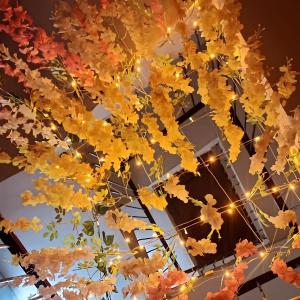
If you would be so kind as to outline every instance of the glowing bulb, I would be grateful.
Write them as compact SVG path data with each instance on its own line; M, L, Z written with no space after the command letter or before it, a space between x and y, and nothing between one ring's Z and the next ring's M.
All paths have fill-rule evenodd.
M176 73L175 76L177 78L179 78L180 74L178 73Z
M183 284L180 288L180 292L184 292L186 290L186 286L184 285Z
M233 100L235 100L236 96L235 98L235 95L232 95L231 98Z
M133 202L133 200L132 196L129 196L130 201Z
M197 27L197 21L194 21L193 24L194 27Z
M230 272L229 271L225 271L224 275L226 276L224 277L230 277Z
M134 295L132 299L134 300L137 300L137 297L135 296Z
M168 178L170 178L170 174L168 172L166 176Z
M250 192L246 192L245 195L247 198L250 196Z
M141 70L141 68L139 67L137 67L137 72L140 72Z
M104 156L103 158L102 156L99 160L100 162L104 162L105 160Z
M204 221L205 220L204 216L201 215L200 218L201 221Z
M150 141L152 145L153 144L155 143L155 139L153 138L152 137Z
M171 27L168 27L167 30L168 33L172 32L171 31Z
M119 255L118 254L117 259L121 259L121 256Z
M278 188L277 187L273 187L272 189L272 193L273 191L274 193L278 191Z
M140 64L140 59L137 59L136 62L138 64Z
M143 244L142 246L141 244L139 247L140 250L143 250L144 248Z
M139 160L137 160L136 163L137 166L141 166L142 164L143 163Z
M261 137L259 136L257 136L253 139L257 142L260 141Z
M213 163L214 161L215 163L216 159L214 156L210 156L209 158L209 162Z
M76 151L75 153L75 157L80 158L81 156L80 152Z
M187 236L188 233L186 229L187 228L184 228L184 232Z
M267 252L261 251L259 253L260 257L263 257L261 258L265 257L266 253Z
M210 58L212 59L215 58L215 54L210 54Z
M295 190L295 185L291 183L290 182L289 187L291 190Z
M57 128L56 125L53 123L51 123L51 128L54 132Z
M152 237L156 238L157 237L157 233L155 231L152 235Z
M196 276L192 276L191 279L191 281L195 281L196 280Z
M103 126L108 126L108 122L107 121L103 121Z
M118 88L119 87L119 83L117 83L114 85Z
M85 124L85 121L84 120L80 123Z
M230 214L234 213L232 212L234 211L230 208L226 210L228 211L227 212Z
M235 207L235 204L233 203L232 203L228 206L232 209L236 208Z
M180 240L180 243L183 247L184 245L185 244L183 240Z
M65 140L69 143L71 142L71 139L69 137Z
M88 183L92 180L89 178L87 178L86 181Z
M74 88L76 88L77 84L75 80L74 79L71 83L71 86Z
M192 123L194 121L192 117L189 117L189 119Z
M55 168L58 169L60 168L59 165L56 165Z

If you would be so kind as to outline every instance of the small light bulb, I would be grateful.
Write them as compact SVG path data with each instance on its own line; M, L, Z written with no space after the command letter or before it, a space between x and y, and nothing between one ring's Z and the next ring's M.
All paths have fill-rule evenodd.
M117 259L121 259L121 256L119 255L118 254Z
M186 290L186 286L184 285L183 284L180 288L180 292L184 292Z
M143 244L142 246L141 244L139 247L140 250L143 250L144 248Z
M107 121L103 121L103 126L108 126L108 122Z
M246 192L245 195L247 198L250 196L250 192Z
M215 54L210 54L210 58L212 59L215 58Z
M232 203L228 206L232 209L236 208L235 207L235 204L233 203Z
M130 201L133 202L133 200L132 196L129 196Z
M61 167L58 165L56 165L55 168L58 169Z
M77 84L75 80L72 80L71 85L73 88L76 88Z
M155 139L153 138L152 137L150 141L152 145L153 144L155 143Z
M178 74L177 72L175 75L176 78L179 78L180 76L179 72Z
M197 277L196 279L196 276L192 276L191 279L191 281L196 281Z
M136 163L137 166L141 166L142 164L143 163L139 160L137 160Z
M186 229L187 228L184 228L184 232L187 236L188 233Z
M137 72L140 72L141 70L141 68L139 67L137 67Z
M102 162L106 161L105 160L105 158L104 157L100 157L99 161Z
M230 277L230 272L229 271L225 271L224 275L226 276L224 277Z
M278 190L278 188L277 187L273 187L272 190L272 192L276 193Z
M115 83L115 85L118 89L119 85L120 87L119 83Z
M204 221L205 220L204 216L201 215L200 218L201 221Z
M140 64L140 59L137 59L136 62L138 64Z
M89 178L87 178L86 181L88 183L92 180Z
M81 157L81 153L77 151L75 153L75 157L80 158Z
M51 128L54 132L57 128L56 125L53 123L51 123Z
M169 180L170 177L170 174L168 172L166 176Z
M234 213L232 212L234 211L230 208L226 210L228 211L227 212L230 214Z
M209 158L209 162L213 163L214 161L215 163L216 159L214 156L210 156Z
M253 139L257 142L260 141L261 137L259 136L257 136Z
M197 27L197 21L194 21L193 24L194 27Z
M194 121L192 117L189 117L189 119L192 123Z
M172 32L171 31L171 27L168 27L167 30L168 33Z
M183 240L180 240L180 243L183 247L185 243Z
M156 238L157 237L157 233L155 231L152 235L153 238Z
M266 253L267 252L261 251L259 253L260 257L263 257L261 258L265 257Z
M295 185L291 183L290 182L289 187L291 190L295 190Z

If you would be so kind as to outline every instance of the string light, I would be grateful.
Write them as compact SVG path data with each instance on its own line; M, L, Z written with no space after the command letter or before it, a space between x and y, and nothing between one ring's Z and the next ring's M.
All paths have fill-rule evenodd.
M121 259L121 256L119 255L118 254L117 259Z
M245 195L247 198L250 196L250 192L246 192Z
M71 138L69 137L68 136L66 140L69 144L71 142Z
M150 141L152 145L153 144L155 143L155 139L153 138L152 137Z
M262 258L266 256L266 252L262 251L259 252L260 257L262 257Z
M193 27L197 27L197 21L194 21L193 23Z
M226 278L227 277L230 277L230 273L227 269L224 274Z
M140 64L140 60L139 57L136 61L137 64Z
M180 239L180 241L179 241L182 246L184 246L185 242L184 241Z
M170 173L167 173L166 177L169 179L170 177Z
M228 206L232 209L236 208L235 207L235 204L233 203L232 203Z
M186 286L184 285L183 284L180 288L180 292L184 292L186 290Z
M200 218L201 221L204 221L205 220L204 216L201 215Z
M171 31L171 27L167 27L167 32L170 33Z
M59 165L56 165L55 168L58 169L60 168Z
M195 122L194 121L192 117L189 117L189 119L191 122Z
M186 229L187 228L184 228L184 232L187 236L188 233Z
M77 84L75 80L72 80L71 85L73 88L76 88Z
M234 213L233 212L233 209L229 208L228 210L227 208L227 212L230 214Z
M277 187L273 187L272 190L272 192L276 193L278 190L278 188Z
M181 74L177 73L175 74L176 78L179 78L181 76L179 75Z
M137 160L136 163L137 166L141 166L142 164L143 163L139 160Z
M142 245L140 245L139 248L140 250L144 250L144 246Z
M209 158L209 162L213 163L214 161L215 163L216 159L214 156L210 156Z
M138 73L139 71L140 73L141 69L138 65L137 70Z
M77 158L81 158L81 153L77 151L75 153L75 157Z
M215 58L215 54L210 54L210 58L212 59Z
M289 185L289 189L294 190L296 189L294 188L296 188L294 184L290 183Z
M119 87L119 83L117 83L114 85L118 88Z
M191 281L196 281L196 276L192 276L191 279Z
M106 161L105 160L105 158L104 157L100 157L99 161L102 162Z
M103 121L103 126L108 126L108 122L107 121Z
M154 238L158 237L156 232L155 231L152 235L153 239Z
M257 142L260 141L261 137L259 136L257 136L253 139Z
M129 196L130 202L133 202L133 200L132 196Z
M53 123L51 123L51 128L54 132L57 128L56 125Z

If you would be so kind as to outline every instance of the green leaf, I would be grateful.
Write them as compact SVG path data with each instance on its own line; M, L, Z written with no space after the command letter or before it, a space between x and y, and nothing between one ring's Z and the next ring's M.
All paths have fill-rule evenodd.
M51 233L50 237L50 241L52 241L54 238L54 233Z
M99 204L96 204L95 207L96 213L100 215L104 215L109 209L109 207Z
M94 234L94 225L93 221L88 220L90 221L85 221L83 224L83 228L84 226L83 231L84 233L89 236L93 236Z
M106 238L106 240L104 241L107 246L111 246L113 242L114 238L114 235L107 235Z
M49 232L45 232L43 235L44 239L45 238L49 236Z

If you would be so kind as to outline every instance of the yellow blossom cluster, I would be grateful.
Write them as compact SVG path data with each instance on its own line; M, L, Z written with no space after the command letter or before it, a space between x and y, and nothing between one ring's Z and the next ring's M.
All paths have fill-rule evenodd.
M167 202L164 195L158 196L155 192L151 192L148 188L144 187L143 187L138 190L138 194L142 203L148 207L150 210L150 208L154 208L162 211L163 210L164 210L167 205Z
M42 230L43 226L40 222L40 220L38 217L34 217L30 220L24 217L20 217L14 222L8 219L2 219L0 222L0 229L5 231L4 232L6 233L19 230L24 231L32 230L36 232Z
M202 256L205 254L215 254L217 251L217 247L216 243L211 242L211 240L209 239L202 239L198 241L192 238L188 237L188 238L185 244L189 249L188 250L189 253L194 256L198 256L196 255Z

